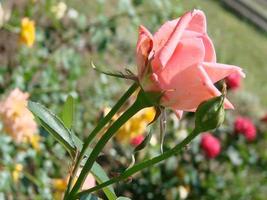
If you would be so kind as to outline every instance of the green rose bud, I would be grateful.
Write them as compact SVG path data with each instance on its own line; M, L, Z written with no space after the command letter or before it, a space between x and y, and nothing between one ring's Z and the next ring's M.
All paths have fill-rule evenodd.
M195 127L201 132L203 132L214 129L220 126L223 122L225 117L224 102L225 97L224 95L220 95L222 96L215 97L209 100L205 101L199 105L196 111L195 118Z

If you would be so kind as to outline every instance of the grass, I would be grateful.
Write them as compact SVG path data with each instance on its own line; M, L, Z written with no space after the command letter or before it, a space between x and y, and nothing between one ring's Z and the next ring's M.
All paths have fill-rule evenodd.
M232 13L229 9L224 7L219 1L213 0L181 0L182 5L186 11L195 8L204 10L206 14L208 22L208 31L215 44L218 57L218 62L232 64L239 66L244 68L247 76L243 83L243 89L248 91L260 97L261 103L265 106L267 106L267 90L263 88L267 86L266 78L267 72L267 34L256 28L245 20L238 17Z

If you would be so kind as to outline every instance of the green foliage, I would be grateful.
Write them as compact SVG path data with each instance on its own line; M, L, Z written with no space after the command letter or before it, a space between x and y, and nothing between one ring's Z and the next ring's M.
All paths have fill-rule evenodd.
M73 125L74 118L75 112L75 102L74 98L70 95L69 95L66 100L66 101L63 106L62 115L61 113L62 117L61 117L63 122L66 127L66 128L71 129Z
M72 138L72 134L70 130L66 128L66 127L63 123L57 116L53 114L43 106L38 103L33 102L29 101L28 106L29 110L34 114L41 126L42 126L60 143L70 152L68 153L73 153L75 150L75 146L74 142Z

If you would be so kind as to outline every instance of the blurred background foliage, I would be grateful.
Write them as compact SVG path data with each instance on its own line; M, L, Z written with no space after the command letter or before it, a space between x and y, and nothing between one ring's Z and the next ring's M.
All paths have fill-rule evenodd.
M182 154L172 158L162 164L146 170L133 177L132 181L116 185L115 192L136 199L266 199L267 179L266 169L267 159L266 122L261 120L265 113L267 104L266 76L267 40L266 33L260 30L242 17L238 16L218 0L92 0L88 1L78 0L57 1L53 0L9 0L1 1L0 18L0 86L1 100L5 99L13 89L18 88L22 91L29 93L31 100L41 102L59 115L64 102L70 93L76 100L75 126L74 130L80 138L86 136L106 111L128 87L129 82L94 72L91 66L92 61L98 66L108 71L122 71L127 68L135 72L135 46L137 39L138 25L143 24L153 33L164 21L179 17L183 12L196 8L204 10L207 17L209 34L215 45L219 62L240 66L245 69L247 76L238 90L229 90L229 97L236 107L236 111L229 111L224 125L213 134L219 140L221 147L220 154L213 158L208 157L201 145L201 137L194 141ZM39 128L38 149L30 142L16 142L5 130L2 122L0 138L0 199L53 199L60 189L55 180L66 179L70 162L65 151L47 132ZM99 157L99 161L111 176L126 168L130 164L132 150L135 142L126 143L117 139L107 145L104 156ZM172 113L169 113L167 131L164 148L168 149L185 137L192 128L192 114L187 114L179 123ZM236 134L235 120L237 116L247 116L258 132L253 141L249 141L242 134ZM152 127L153 134L149 147L137 154L137 161L159 154L159 129L157 124ZM21 41L21 20L26 17L34 21L35 37L33 46ZM138 134L143 135L148 131L142 129ZM141 117L138 122L142 123Z

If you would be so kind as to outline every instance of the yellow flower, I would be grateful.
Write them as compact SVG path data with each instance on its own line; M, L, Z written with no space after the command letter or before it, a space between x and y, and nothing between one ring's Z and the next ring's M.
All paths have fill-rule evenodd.
M21 20L21 26L20 39L21 43L22 43L28 46L28 47L32 47L34 43L35 39L35 25L34 21L29 19L29 18L26 17Z
M64 179L56 178L52 180L52 184L54 189L60 191L64 191L66 189L67 185L67 179Z
M23 165L21 164L16 164L13 171L12 172L12 177L14 182L17 183L21 175L21 173L23 169Z
M148 108L146 108L140 111L135 115L121 127L116 135L117 142L118 141L124 143L129 143L131 139L135 138L137 136L145 133L147 125L153 120L156 113L154 108L152 107Z
M0 102L0 119L2 120L4 131L8 134L13 138L15 142L19 143L24 142L30 142L33 146L37 147L38 136L34 136L37 134L37 125L32 114L27 108L27 100L29 96L29 94L28 93L24 93L18 89L14 89L9 95L8 97Z
M40 149L40 136L36 134L32 135L31 135L28 140L29 140L29 142L36 151L39 151Z

